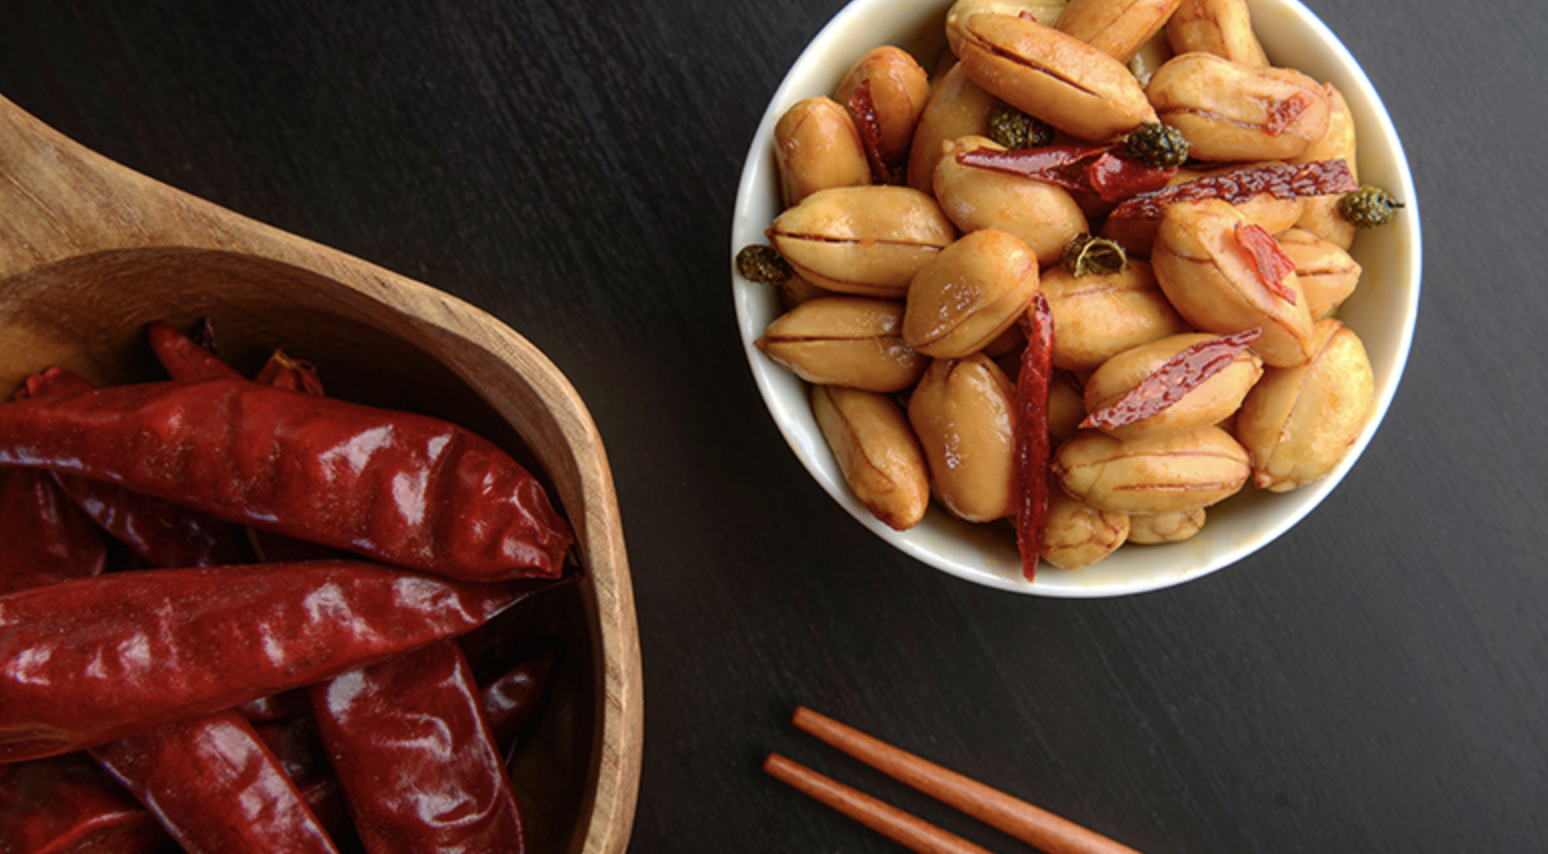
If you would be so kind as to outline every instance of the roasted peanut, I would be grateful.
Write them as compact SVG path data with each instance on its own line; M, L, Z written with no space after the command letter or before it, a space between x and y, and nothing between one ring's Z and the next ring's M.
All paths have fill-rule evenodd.
M1125 542L1130 533L1130 519L1126 514L1100 510L1071 497L1057 487L1049 490L1049 504L1039 557L1058 568L1070 571L1091 565L1111 555Z
M1148 84L1155 71L1176 55L1162 32L1141 45L1129 59L1127 65L1130 71L1142 87Z
M1298 282L1307 299L1309 312L1314 319L1328 316L1356 289L1362 270L1360 264L1346 251L1335 243L1302 228L1293 228L1276 235L1281 248L1294 261Z
M1181 0L1070 0L1057 21L1057 29L1108 54L1121 62L1127 63L1139 48L1160 32Z
M1126 439L1192 429L1215 424L1235 412L1263 371L1261 358L1249 350L1239 353L1232 361L1171 404L1146 418L1105 431L1116 437ZM1216 338L1210 334L1190 333L1168 337L1127 350L1104 363L1091 377L1085 386L1084 403L1088 412L1096 413L1111 405L1137 386L1169 360L1190 347Z
M984 148L999 150L1004 148L986 137L968 136L942 144L942 158L937 163L933 184L935 196L947 217L964 233L983 228L997 228L1016 236L1032 249L1041 265L1054 265L1068 240L1088 229L1087 220L1079 205L1067 190L1049 183L961 164L955 159L958 152Z
M1068 372L1058 371L1049 386L1050 396L1048 407L1048 421L1050 435L1056 443L1061 443L1073 437L1079 430L1082 422L1088 414L1085 408L1082 392L1074 379Z
M774 130L776 161L780 172L783 199L787 206L798 204L813 192L830 188L871 184L871 169L859 134L847 110L826 97L814 97L798 101L782 115Z
M1204 202L1170 205L1162 215L1151 259L1158 283L1176 310L1197 329L1224 335L1259 327L1263 332L1252 347L1268 365L1287 366L1303 363L1311 354L1311 316L1293 271L1282 283L1294 296L1294 303L1271 292L1263 282L1252 259L1236 238L1237 228L1248 223L1234 207L1216 199Z
M1190 510L1162 514L1138 515L1129 517L1130 526L1128 542L1147 545L1181 542L1193 537L1201 530L1206 520L1206 508L1195 508Z
M1267 67L1269 62L1252 28L1249 11L1244 0L1183 0L1167 23L1166 35L1175 53L1201 52L1210 53L1249 67Z
M877 185L820 190L778 216L768 231L769 240L797 273L816 285L836 292L872 296L903 297L916 271L956 238L956 229L929 195L904 187Z
M811 383L842 385L875 392L897 392L914 384L928 366L929 359L906 346L902 339L904 308L900 303L882 299L847 296L830 296L808 300L772 322L755 344L772 360Z
M852 389L819 385L812 388L812 404L814 416L850 488L856 497L879 520L895 530L906 530L918 524L926 513L929 501L929 477L922 451L903 412L889 396Z
M1043 274L1041 288L1052 310L1056 331L1052 360L1056 367L1079 372L1092 371L1117 354L1145 343L1187 331L1191 328L1169 303L1157 284L1149 262L1131 258L1121 272L1108 274L1090 273L1076 278L1062 266L1051 267Z
M852 94L867 84L877 118L882 159L889 164L901 164L906 159L915 127L930 95L929 75L909 53L897 47L885 46L867 51L848 72L835 92L834 98L838 103L847 105Z
M1224 430L1211 426L1188 431L1124 441L1094 430L1084 430L1058 448L1051 469L1063 489L1072 496L1102 510L1133 514L1169 513L1213 505L1241 490L1252 469L1247 451Z
M1365 349L1356 334L1334 318L1318 321L1314 334L1315 354L1305 365L1268 371L1244 402L1236 423L1236 434L1252 455L1254 484L1273 493L1288 491L1325 477L1344 457L1363 430L1373 405L1374 377Z
M980 353L960 360L934 360L907 402L908 418L922 446L936 492L945 508L959 517L971 522L989 522L1015 513L1016 480L1014 460L1015 392L1009 380L994 362Z
M999 99L981 89L971 79L958 62L944 73L934 89L916 127L909 154L908 185L923 192L932 193L936 165L943 156L943 143L965 136L987 136L990 132L989 117L1000 103Z
M1191 157L1208 161L1284 160L1300 155L1327 131L1330 111L1327 95L1317 82L1294 69L1258 68L1241 65L1210 53L1181 53L1157 70L1144 90L1161 121L1180 130L1188 140Z
M996 229L984 229L965 235L936 256L917 273L910 286L902 326L903 341L915 351L936 358L959 358L980 351L1020 318L1039 286L1038 261L1026 244L1009 233Z
M949 51L959 57L964 23L976 14L991 12L1015 16L1027 15L1043 26L1054 27L1067 5L1067 0L956 0L948 10L945 25Z
M1319 141L1291 162L1304 162L1341 159L1348 165L1352 176L1358 182L1356 131L1352 114L1345 98L1332 83L1324 84L1331 108L1328 130ZM1301 216L1295 224L1347 250L1352 245L1355 229L1337 210L1338 194L1305 199Z
M1123 63L1077 39L1024 18L992 13L979 13L964 21L960 63L979 86L1009 104L1080 139L1099 141L1113 139L1156 117L1144 92Z

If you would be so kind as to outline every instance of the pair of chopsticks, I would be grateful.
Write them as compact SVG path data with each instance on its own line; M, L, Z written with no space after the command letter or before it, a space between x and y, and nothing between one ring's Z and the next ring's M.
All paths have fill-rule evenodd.
M881 741L805 707L796 708L792 721L797 728L934 798L1050 854L1139 854L1130 848L1064 818ZM920 854L991 854L986 849L773 752L762 766L768 774Z

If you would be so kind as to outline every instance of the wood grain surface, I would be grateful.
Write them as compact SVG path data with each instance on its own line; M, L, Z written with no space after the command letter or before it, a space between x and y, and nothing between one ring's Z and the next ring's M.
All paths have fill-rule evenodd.
M594 417L612 467L638 609L645 701L643 770L629 851L892 852L896 845L762 774L762 758L774 750L998 852L1030 849L790 729L788 710L802 703L1147 853L1543 851L1548 828L1548 573L1544 566L1548 319L1548 178L1538 150L1548 125L1548 91L1536 83L1548 22L1538 4L1306 0L1364 65L1405 143L1424 209L1425 276L1415 348L1383 430L1339 489L1289 535L1235 567L1179 588L1116 601L1043 600L990 591L947 577L885 547L834 505L808 477L769 421L743 358L730 299L730 225L737 175L764 105L804 44L841 5L839 0L649 0L591 3L389 0L366 4L257 0L5 0L0 3L0 94L90 149L191 195L440 289L485 310L534 343L572 382Z

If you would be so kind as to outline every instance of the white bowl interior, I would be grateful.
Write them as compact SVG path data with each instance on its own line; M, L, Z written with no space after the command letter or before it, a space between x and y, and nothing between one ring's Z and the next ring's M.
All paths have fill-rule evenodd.
M883 540L924 563L974 583L1015 592L1056 597L1100 597L1142 593L1197 578L1241 560L1291 528L1333 490L1352 467L1383 420L1398 385L1411 343L1420 296L1421 248L1419 212L1413 183L1399 138L1372 84L1337 37L1298 0L1248 0L1256 32L1271 60L1337 86L1348 101L1357 128L1359 179L1388 189L1407 206L1395 224L1359 233L1351 252L1364 267L1360 285L1338 316L1362 338L1377 381L1374 413L1362 435L1339 466L1320 482L1277 496L1250 488L1209 510L1207 526L1191 541L1161 546L1128 546L1093 566L1068 572L1043 564L1032 582L1023 579L1011 524L976 525L960 521L934 504L922 524L899 533L876 520L849 490L810 410L808 385L764 356L752 343L781 311L773 288L743 280L732 267L733 296L744 346L756 383L777 424L803 465L841 506ZM765 242L764 232L779 212L779 190L771 133L781 113L801 98L831 93L854 60L871 47L889 43L910 49L928 70L944 45L945 0L854 0L836 15L801 54L771 100L750 147L739 187L732 231L732 256L744 245Z

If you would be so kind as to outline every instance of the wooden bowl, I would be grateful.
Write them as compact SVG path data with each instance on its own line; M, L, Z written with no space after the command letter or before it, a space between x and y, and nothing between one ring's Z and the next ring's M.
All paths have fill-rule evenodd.
M472 305L371 264L252 221L141 176L78 146L0 98L0 396L8 397L28 375L56 364L103 384L163 378L145 340L144 326L155 319L186 327L203 317L212 317L222 356L250 376L275 346L316 364L330 394L355 401L432 414L461 424L500 444L539 476L574 527L585 578L533 602L534 628L562 643L563 660L542 724L523 743L512 774L527 817L529 851L616 854L627 845L637 796L642 730L640 658L631 584L613 482L600 438L584 404L557 368L525 339Z

